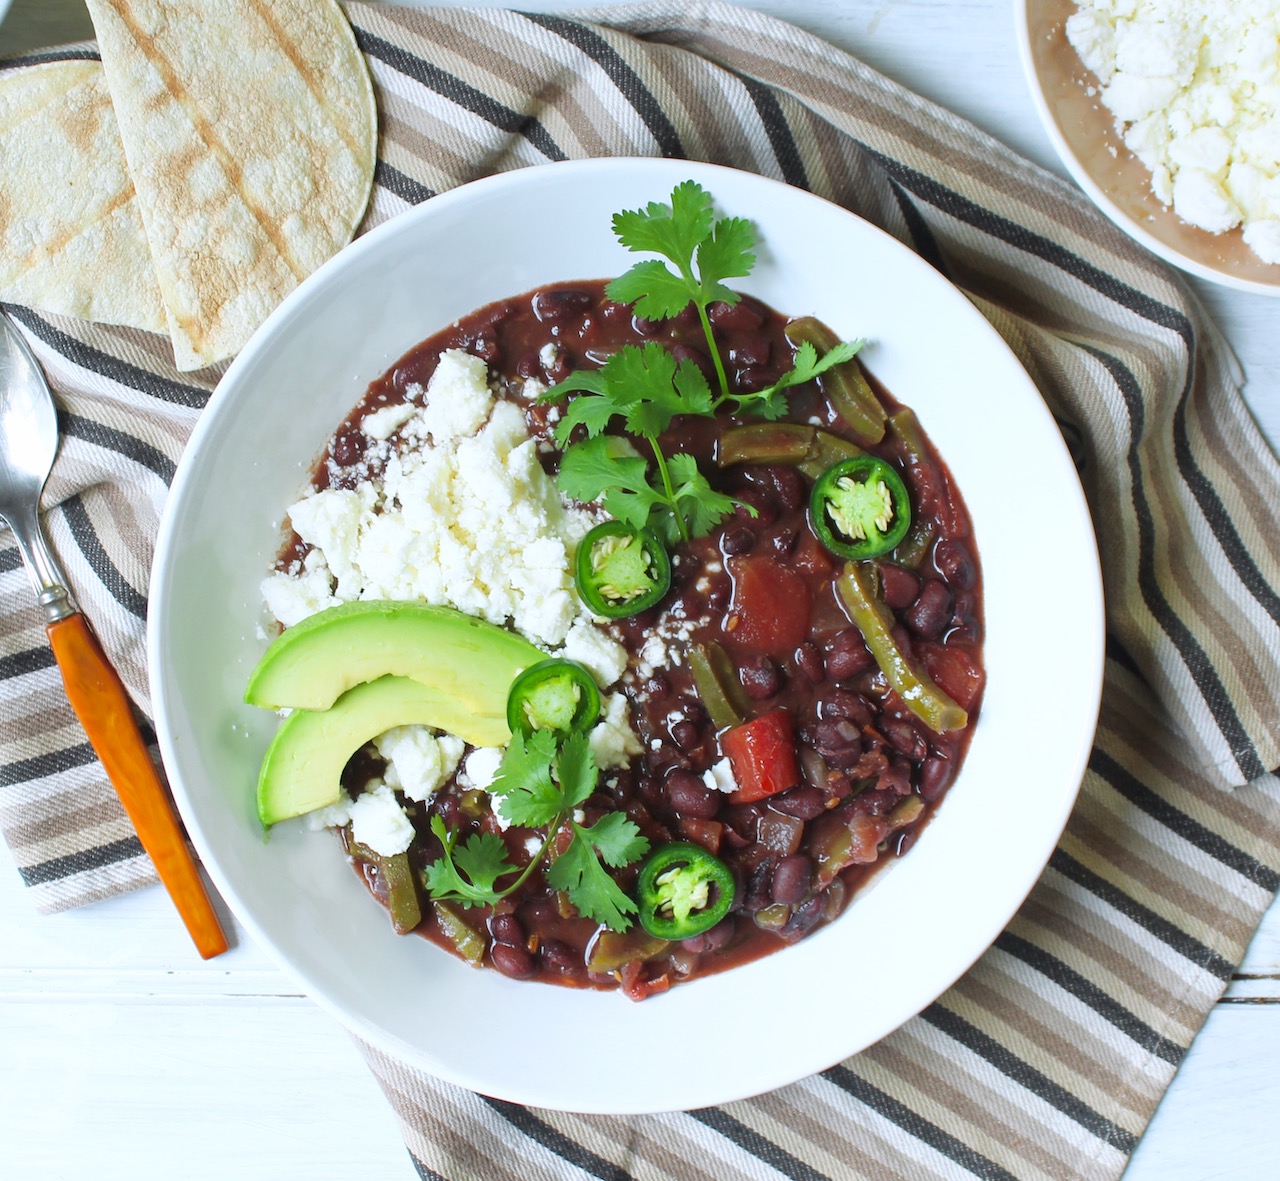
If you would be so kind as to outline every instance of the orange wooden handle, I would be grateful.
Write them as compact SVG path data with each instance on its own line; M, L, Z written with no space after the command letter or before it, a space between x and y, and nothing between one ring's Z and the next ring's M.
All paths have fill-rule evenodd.
M185 835L138 727L125 688L81 614L75 614L47 626L47 634L64 680L67 695L161 880L175 904L201 956L206 959L227 951L227 941L186 842Z

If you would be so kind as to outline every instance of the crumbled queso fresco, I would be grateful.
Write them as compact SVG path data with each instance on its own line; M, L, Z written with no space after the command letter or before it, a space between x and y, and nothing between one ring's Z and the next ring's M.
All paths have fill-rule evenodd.
M1113 113L1126 145L1150 171L1153 194L1187 222L1216 234L1242 225L1245 243L1266 263L1280 263L1280 0L1080 0L1079 9L1066 22L1066 35L1083 62L1102 84L1101 101Z
M384 470L355 486L312 492L287 510L293 529L311 549L295 568L270 574L260 588L269 613L286 628L333 604L363 599L412 599L450 607L514 629L551 654L576 660L591 670L603 691L612 687L627 669L627 651L596 624L574 589L571 560L578 542L596 520L590 512L566 506L541 466L520 407L493 395L484 361L457 349L444 352L426 390L410 387L411 401L371 411L361 421L362 432L386 447ZM461 738L412 725L389 731L374 741L387 766L384 783L312 816L315 826L352 825L352 837L386 857L405 850L414 835L400 801L424 802L455 773L483 791L494 779L501 751L466 750ZM623 693L603 693L604 716L591 734L591 747L601 769L622 767L641 750Z

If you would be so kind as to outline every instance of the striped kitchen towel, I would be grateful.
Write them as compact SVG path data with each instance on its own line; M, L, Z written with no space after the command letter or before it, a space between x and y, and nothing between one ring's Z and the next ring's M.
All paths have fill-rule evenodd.
M1019 354L1056 416L1077 460L1097 525L1108 599L1109 647L1101 723L1077 809L1043 877L1007 931L954 988L890 1037L828 1071L762 1097L705 1110L621 1118L532 1110L463 1092L364 1046L422 1177L457 1181L868 1179L1117 1177L1206 1013L1219 996L1280 880L1280 662L1280 468L1241 401L1235 361L1182 282L1111 227L1074 189L841 52L781 22L724 4L660 1L565 18L491 10L405 10L355 3L348 10L378 87L383 135L369 226L483 173L583 155L663 155L710 160L776 176L848 206L911 245L966 292ZM177 376L162 340L13 309L48 368L62 407L67 439L48 493L48 524L79 596L144 712L148 707L142 648L148 561L168 478L218 372ZM67 709L12 546L0 550L5 605L0 623L0 825L41 907L67 907L147 881L148 867Z

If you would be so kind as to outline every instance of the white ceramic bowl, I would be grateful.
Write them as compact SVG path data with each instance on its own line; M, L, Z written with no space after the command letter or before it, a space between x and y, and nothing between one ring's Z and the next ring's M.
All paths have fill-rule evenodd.
M1015 0L1014 9L1022 64L1041 122L1067 170L1099 209L1132 238L1164 260L1196 276L1234 289L1280 297L1280 266L1263 262L1245 243L1240 229L1214 235L1184 221L1155 197L1150 188L1150 173L1125 145L1115 128L1113 117L1097 97L1098 80L1086 70L1065 34L1065 21L1079 6L1072 0Z
M1103 624L1096 550L1082 493L1057 429L1028 377L984 318L925 262L892 238L830 203L757 176L684 162L618 159L538 166L494 177L435 198L357 241L313 276L275 312L229 369L195 431L172 489L153 569L149 632L156 725L179 806L200 855L236 914L323 1005L364 1038L430 1073L487 1094L549 1108L618 1113L697 1107L758 1093L822 1069L878 1040L940 995L999 934L1041 872L1071 809L1090 747L1100 693ZM712 192L722 212L753 218L763 241L758 268L742 287L789 314L815 313L845 337L867 336L866 362L898 398L917 409L963 492L975 522L986 587L988 689L965 767L915 848L833 923L792 948L635 1005L616 995L521 982L472 970L421 938L396 938L331 837L280 824L265 841L254 814L255 773L277 719L240 703L246 678L264 647L258 586L280 546L282 510L304 489L313 458L371 381L413 345L471 308L552 281L616 275L634 261L611 236L611 213L668 197L675 184L691 176Z

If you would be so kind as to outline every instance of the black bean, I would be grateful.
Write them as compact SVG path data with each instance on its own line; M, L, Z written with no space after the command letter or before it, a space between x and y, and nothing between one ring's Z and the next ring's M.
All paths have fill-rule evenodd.
M790 528L783 528L769 537L768 543L776 557L783 558L789 557L795 547L798 537L797 531Z
M681 344L677 344L670 349L671 356L678 363L685 361L691 361L698 367L709 380L715 378L715 372L712 362L705 352L692 346Z
M533 974L535 967L534 959L525 947L507 943L495 943L491 946L490 953L495 968L506 976L516 979L526 978Z
M823 814L826 809L826 796L816 786L800 786L772 797L771 805L776 809L786 814L806 821L814 819ZM816 757L816 752L808 751Z
M834 754L852 749L861 749L861 733L859 728L850 721L842 719L835 721L819 721L813 728L813 746L825 757L829 758Z
M736 556L748 553L756 544L756 535L747 525L735 525L725 529L720 540L720 547L725 556Z
M928 751L927 743L923 737L907 719L889 717L882 720L880 728L884 736L895 749L918 761L924 758Z
M516 916L508 913L493 915L489 922L489 928L496 942L516 946L521 946L525 944L526 936L522 925Z
M853 678L872 666L875 662L860 633L853 627L838 633L825 658L825 668L828 678L834 681L843 681Z
M758 655L747 660L739 669L739 678L746 694L753 700L764 700L777 694L781 685L781 678L776 664L767 656Z
M793 658L799 671L810 681L815 684L820 683L825 679L824 662L821 654L816 646L810 641L805 641L795 652Z
M935 567L953 590L962 591L970 590L975 584L977 579L977 569L972 555L968 547L963 541L952 538L944 538L935 545L933 557Z
M723 797L722 793L710 788L698 777L689 771L677 768L668 773L665 783L665 792L668 805L679 815L690 818L703 819L713 819L718 815Z
M783 510L793 510L802 506L806 499L805 483L795 467L783 464L758 464L743 467L742 473L751 485L763 489Z
M557 322L585 312L591 307L592 299L588 292L576 289L539 290L532 300L532 310L536 318L541 322Z
M826 900L820 896L815 896L800 904L780 932L783 937L789 940L798 940L820 923L825 916Z
M753 393L767 388L776 381L776 375L773 369L763 366L735 367L732 376L732 384L737 390L747 393Z
M542 942L540 949L540 955L546 966L562 974L569 974L575 972L581 964L580 958L568 944L556 939L547 939Z
M937 579L926 580L915 601L902 615L903 620L921 637L931 639L938 637L950 621L952 614L952 596L945 583Z
M667 693L670 688L669 682L661 672L655 671L644 681L643 692L649 696L657 696Z
M365 450L366 438L360 430L346 430L336 437L331 449L331 455L334 463L341 467L350 467L357 463L363 455Z
M680 947L699 954L714 952L727 944L732 938L735 926L734 920L730 915L705 932L680 942Z
M824 692L817 702L816 707L819 718L828 719L848 719L861 726L870 725L872 718L871 708L862 696L846 689L833 688Z
M773 899L776 903L794 904L799 902L807 896L811 888L813 872L811 860L806 855L798 853L782 858L774 867L771 883L771 891Z
M701 740L701 731L697 724L686 719L681 719L670 724L669 732L673 741L680 750L687 753L697 747Z
M735 499L741 502L735 510L734 516L741 523L753 525L758 528L764 528L773 523L778 517L778 507L774 499L773 491L756 485L749 485L733 493Z
M736 344L728 350L728 359L732 364L743 367L762 366L768 365L771 359L772 343L765 337L752 337Z
M886 604L893 610L901 610L911 605L915 600L920 590L920 578L911 570L889 563L883 563L880 568L883 597Z
M919 793L927 801L934 801L945 791L951 780L955 764L950 759L935 752L927 757L921 766L919 774Z
M741 298L733 304L721 301L713 302L708 309L709 318L713 324L730 331L750 332L759 329L765 321L764 314L756 303L746 298Z

